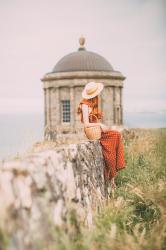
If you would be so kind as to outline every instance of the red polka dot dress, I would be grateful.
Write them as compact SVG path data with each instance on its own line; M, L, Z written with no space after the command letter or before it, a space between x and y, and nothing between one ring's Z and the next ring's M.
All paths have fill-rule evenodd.
M110 130L106 132L103 132L102 130L101 137L99 140L102 147L102 151L105 163L104 176L105 180L110 180L114 177L116 176L118 171L125 168L124 149L122 141L121 133L115 130ZM88 114L95 114L95 116L97 116L99 120L102 118L102 112L98 110L98 100L96 101L97 103L91 103L89 100L83 99L80 103L78 107L78 114L81 114L81 122L83 122L82 107L81 103L82 104L86 104L91 108L92 108L91 112ZM93 120L93 117L94 116L88 117L92 119L89 119L89 122L97 122L99 121ZM96 109L93 107L97 107Z
M102 147L102 151L106 165L104 171L104 175L105 179L110 180L114 177L115 177L118 171L125 168L124 150L122 142L122 140L120 132L114 130L110 130L110 131L101 133L100 143Z

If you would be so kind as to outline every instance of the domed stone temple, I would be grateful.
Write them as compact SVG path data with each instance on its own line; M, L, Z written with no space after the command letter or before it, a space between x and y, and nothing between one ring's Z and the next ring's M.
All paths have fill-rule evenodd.
M103 113L103 117L102 122L109 126L116 125L123 125L123 113L122 96L123 82L125 78L120 71L115 71L110 63L102 56L96 53L86 50L85 46L85 38L81 37L79 40L80 45L77 51L71 53L63 57L59 60L50 73L45 74L41 80L43 81L45 115L45 138L48 137L53 140L62 137L68 137L72 138L77 137L84 137L83 125L80 121L80 117L77 113L77 108L79 103L82 98L81 93L84 87L87 83L92 81L104 83L104 89L99 95L99 107Z

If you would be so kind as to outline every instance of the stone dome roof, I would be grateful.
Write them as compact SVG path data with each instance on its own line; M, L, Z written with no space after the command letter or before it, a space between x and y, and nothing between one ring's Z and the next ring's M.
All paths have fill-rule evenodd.
M84 46L85 40L84 38L80 38L80 48L75 52L69 54L60 59L53 69L52 72L58 73L59 72L64 72L83 71L113 71L113 67L110 64L105 58L98 54L90 51L87 51Z

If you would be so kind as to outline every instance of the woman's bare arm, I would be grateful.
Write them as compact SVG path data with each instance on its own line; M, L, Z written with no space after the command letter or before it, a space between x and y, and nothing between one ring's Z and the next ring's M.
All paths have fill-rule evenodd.
M103 132L107 132L111 130L112 129L108 126L102 123L100 123L101 128Z
M84 126L87 127L93 126L96 125L100 125L101 128L103 132L106 132L110 130L112 128L110 128L106 125L102 123L90 123L89 120L88 105L84 104L82 104L83 118Z
M93 126L98 124L99 125L101 124L99 123L90 123L89 120L88 105L84 104L82 104L83 118L84 126L87 127Z

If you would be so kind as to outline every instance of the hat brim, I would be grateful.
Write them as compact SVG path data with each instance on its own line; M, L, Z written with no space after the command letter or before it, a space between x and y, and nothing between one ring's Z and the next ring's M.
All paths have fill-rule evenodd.
M97 89L93 94L89 95L86 93L86 89L84 87L84 90L82 92L82 97L85 99L90 99L96 96L102 91L104 86L103 83L96 83L98 84L98 88Z

